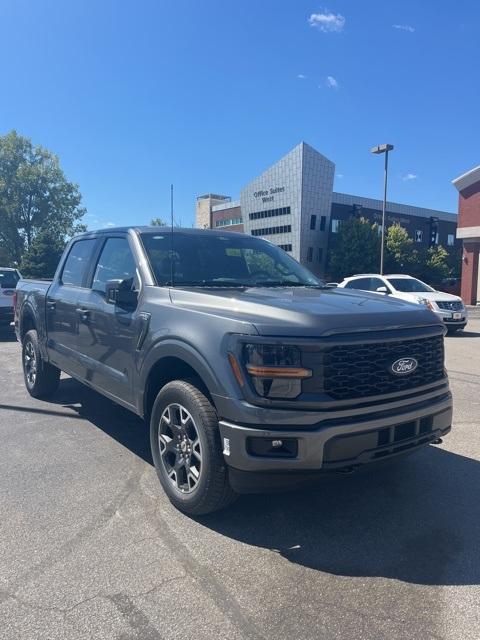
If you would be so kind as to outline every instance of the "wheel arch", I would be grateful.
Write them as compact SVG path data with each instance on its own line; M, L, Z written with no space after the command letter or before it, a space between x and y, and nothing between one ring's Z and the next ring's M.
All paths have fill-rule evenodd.
M213 396L219 391L219 383L214 373L206 361L194 348L189 345L169 341L168 344L159 345L147 358L143 367L143 373L140 377L139 411L144 418L148 419L155 399L160 389L167 383L177 379L189 381L196 385L206 396L214 406Z

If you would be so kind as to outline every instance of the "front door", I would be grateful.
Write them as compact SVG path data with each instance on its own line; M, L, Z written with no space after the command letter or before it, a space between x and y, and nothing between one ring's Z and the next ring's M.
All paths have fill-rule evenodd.
M127 237L108 237L105 241L94 269L93 277L90 288L82 291L78 301L79 316L78 349L83 356L83 367L82 376L88 383L125 403L134 404L133 389L133 377L135 358L135 352L139 330L138 314L136 308L127 308L108 302L105 295L107 281L113 279L128 281L134 289L138 290L139 284L134 256Z

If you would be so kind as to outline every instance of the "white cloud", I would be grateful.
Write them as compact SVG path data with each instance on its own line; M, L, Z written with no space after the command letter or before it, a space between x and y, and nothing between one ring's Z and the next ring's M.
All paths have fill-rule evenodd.
M331 89L337 89L339 88L339 84L337 80L332 76L328 75L326 79L326 86Z
M298 74L297 77L299 79L306 79L306 76L303 74Z
M107 222L106 225L106 227L114 227L117 225L113 222Z
M341 179L345 176L343 174L339 173L338 174L337 172L336 177Z
M395 24L391 26L394 27L392 28L399 30L406 31L410 33L411 33L415 32L415 28L413 26L404 24Z
M314 13L310 15L308 21L311 26L318 29L323 32L340 32L343 30L345 23L345 17L340 14L335 14L325 9L323 13Z
M403 181L412 181L417 179L419 175L411 173L408 173L402 176L401 177Z

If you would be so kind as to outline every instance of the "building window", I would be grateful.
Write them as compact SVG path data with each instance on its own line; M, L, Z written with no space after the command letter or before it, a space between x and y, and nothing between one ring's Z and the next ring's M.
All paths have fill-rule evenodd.
M318 262L321 262L323 258L323 248L321 247L320 246L317 250L317 258Z
M235 218L224 219L216 220L215 223L215 227L220 227L234 225L238 225L243 224L243 218L241 217L237 217Z
M321 216L320 221L320 231L325 231L326 221L326 216Z
M331 223L331 227L332 233L338 233L340 220L336 219L332 219Z
M316 226L316 222L317 216L313 214L310 219L310 230L315 230Z
M280 248L287 252L291 252L292 250L292 244L282 244L280 245L276 245Z
M418 242L422 242L423 240L423 231L421 230L415 230L415 241Z
M249 213L249 219L252 220L274 217L282 215L290 215L291 211L290 207L282 207L279 208Z
M291 225L284 225L282 226L273 227L267 228L255 229L251 230L251 236L260 236L277 234L284 233L291 233Z
M455 238L454 234L448 234L447 237L447 245L450 246L454 246L455 242Z
M312 262L313 258L313 248L311 247L308 248L307 256L307 260L308 262Z

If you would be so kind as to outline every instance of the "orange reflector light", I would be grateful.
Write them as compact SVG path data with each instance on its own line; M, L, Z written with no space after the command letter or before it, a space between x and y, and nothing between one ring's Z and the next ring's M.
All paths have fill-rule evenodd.
M234 374L237 381L241 388L245 384L240 367L234 355L230 353L228 353L228 359L232 368Z
M247 371L252 376L270 378L306 378L311 377L312 371L308 369L296 367L269 367L263 366L247 365Z

